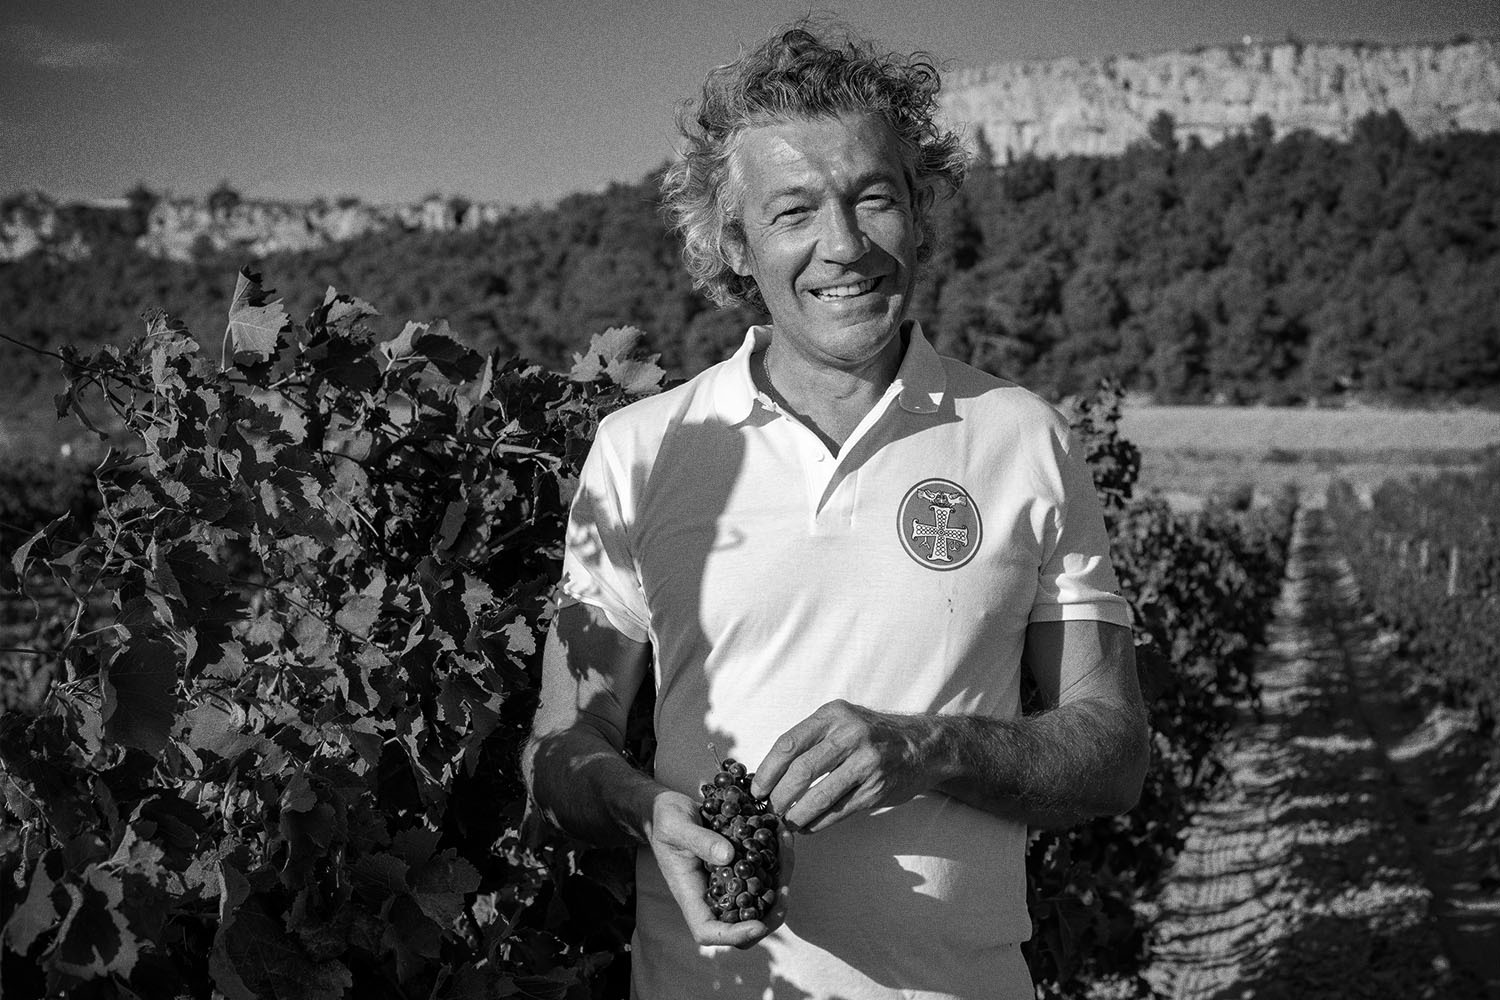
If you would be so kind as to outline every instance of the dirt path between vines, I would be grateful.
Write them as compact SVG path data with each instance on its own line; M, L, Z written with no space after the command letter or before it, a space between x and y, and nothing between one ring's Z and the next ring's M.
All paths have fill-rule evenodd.
M1500 809L1492 773L1482 770L1482 750L1459 714L1407 697L1389 642L1358 610L1358 594L1343 560L1330 547L1319 510L1305 510L1299 516L1276 624L1257 672L1264 689L1261 715L1247 714L1233 737L1227 782L1192 824L1187 844L1156 906L1149 980L1162 995L1178 1000L1262 998L1500 998Z

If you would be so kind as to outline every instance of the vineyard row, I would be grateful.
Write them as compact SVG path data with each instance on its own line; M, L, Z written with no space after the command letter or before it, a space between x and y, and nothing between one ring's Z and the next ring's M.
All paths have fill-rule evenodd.
M1400 652L1416 667L1413 685L1426 689L1447 705L1473 711L1476 732L1489 737L1500 717L1500 605L1500 533L1494 520L1500 508L1500 460L1493 460L1475 474L1448 473L1433 480L1385 483L1365 506L1346 485L1330 489L1328 509L1342 550L1346 553L1363 596L1382 623L1396 634Z

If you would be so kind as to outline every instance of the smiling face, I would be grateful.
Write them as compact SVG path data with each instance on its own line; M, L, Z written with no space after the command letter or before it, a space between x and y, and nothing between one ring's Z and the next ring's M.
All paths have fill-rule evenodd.
M899 357L899 329L909 302L921 242L916 204L894 135L883 121L871 115L846 115L835 118L799 119L750 128L741 133L732 152L730 180L735 212L743 227L743 241L728 248L730 263L736 273L754 278L776 328L778 349L789 348L809 364L852 371L892 362Z

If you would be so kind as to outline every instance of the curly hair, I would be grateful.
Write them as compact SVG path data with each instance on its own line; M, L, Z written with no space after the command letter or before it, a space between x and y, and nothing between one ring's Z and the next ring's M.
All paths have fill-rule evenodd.
M685 101L677 121L687 144L662 178L663 203L674 228L683 238L683 258L696 286L721 308L740 304L765 307L754 279L734 273L724 248L744 239L744 230L733 209L730 161L737 136L747 128L791 120L830 117L845 113L872 113L884 119L897 140L910 190L949 196L962 185L969 158L959 134L941 129L936 120L940 73L922 54L879 53L870 42L850 37L831 42L814 35L810 21L803 21L777 33L757 49L707 74L699 101ZM931 256L930 199L920 199L916 207L923 240L918 259Z

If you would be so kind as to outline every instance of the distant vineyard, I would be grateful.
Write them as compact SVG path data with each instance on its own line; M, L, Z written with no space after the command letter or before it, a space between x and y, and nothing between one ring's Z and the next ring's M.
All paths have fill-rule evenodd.
M1495 458L1475 475L1453 473L1418 481L1386 483L1375 492L1367 510L1347 487L1330 491L1329 510L1364 596L1384 624L1395 631L1402 651L1418 669L1413 683L1447 704L1473 710L1476 727L1482 735L1492 735L1500 718L1500 458ZM1500 763L1499 744L1494 757Z
M224 347L201 345L166 316L153 315L145 339L85 355L64 347L74 415L104 406L128 429L131 445L95 470L102 510L45 522L9 559L16 580L50 588L30 641L42 680L0 718L0 877L19 888L0 897L2 989L18 997L84 990L93 998L222 994L233 1000L283 995L288 982L303 996L608 998L624 991L633 891L628 853L582 847L529 829L516 757L529 725L566 511L581 460L603 413L661 387L663 370L635 352L637 332L619 328L596 337L566 374L465 349L441 327L414 323L384 339L370 328L371 306L333 291L299 326L245 273L232 303ZM1032 968L1052 996L1081 996L1090 977L1138 981L1146 946L1136 905L1155 891L1220 768L1218 739L1255 689L1249 654L1262 639L1285 552L1290 505L1256 515L1258 527L1216 510L1189 519L1131 497L1139 453L1118 435L1118 389L1086 399L1075 423L1109 512L1155 728L1155 762L1139 809L1036 840L1031 848Z

